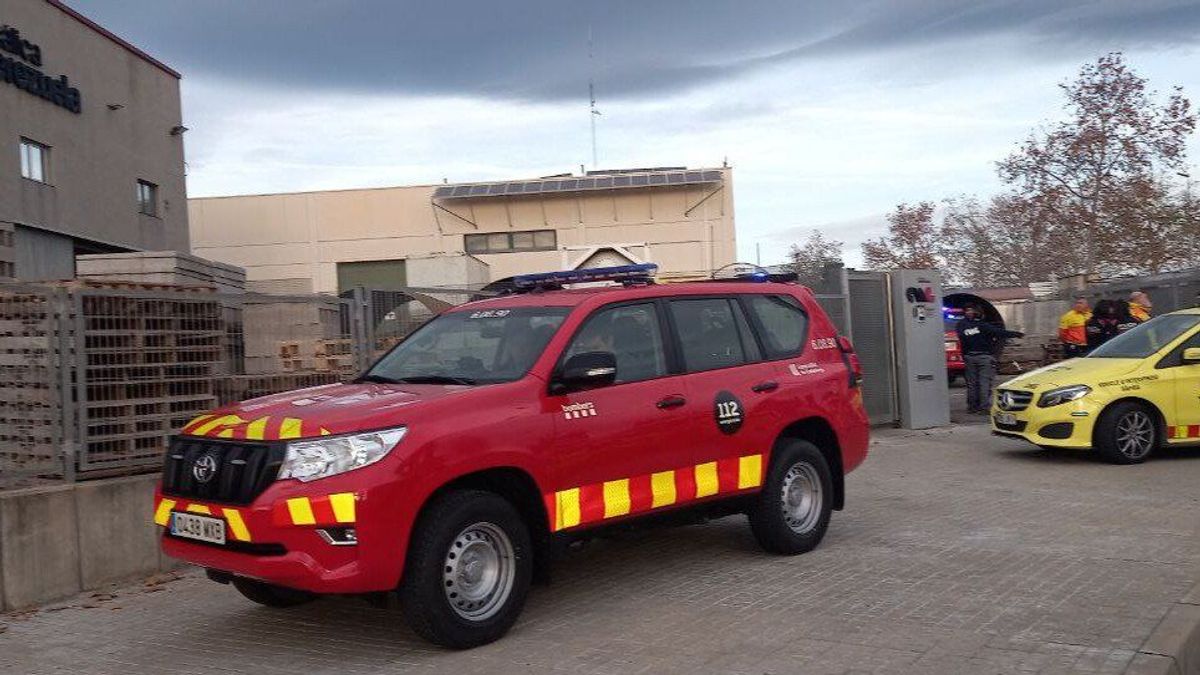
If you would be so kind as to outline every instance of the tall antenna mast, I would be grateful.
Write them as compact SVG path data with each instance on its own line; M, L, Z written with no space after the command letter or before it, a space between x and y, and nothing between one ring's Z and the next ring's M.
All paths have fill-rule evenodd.
M592 28L589 23L588 32L589 88L589 113L591 128L592 160L593 169L598 169L598 160L596 130L596 117L601 114L596 105L594 86L594 62L592 32Z

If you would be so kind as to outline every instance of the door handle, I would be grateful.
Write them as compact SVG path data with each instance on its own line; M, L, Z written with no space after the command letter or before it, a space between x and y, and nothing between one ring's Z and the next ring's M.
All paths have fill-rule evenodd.
M655 405L660 409L668 409L682 406L686 403L686 399L681 396L674 395L661 398Z
M775 381L766 381L755 385L751 388L753 392L762 393L773 391L779 387L779 383Z

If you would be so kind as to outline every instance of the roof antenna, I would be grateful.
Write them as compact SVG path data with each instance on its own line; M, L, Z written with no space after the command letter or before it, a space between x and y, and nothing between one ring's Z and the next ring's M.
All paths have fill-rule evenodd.
M596 130L596 117L601 115L601 112L597 109L594 88L594 59L593 50L592 27L589 23L588 30L589 88L590 113L592 154L592 163L593 169L598 169L598 160Z

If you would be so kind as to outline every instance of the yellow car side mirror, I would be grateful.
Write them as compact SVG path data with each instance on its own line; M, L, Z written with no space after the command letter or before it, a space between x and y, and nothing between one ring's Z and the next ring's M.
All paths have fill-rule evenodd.
M1182 354L1182 361L1185 363L1191 363L1193 364L1200 363L1200 348L1186 348Z

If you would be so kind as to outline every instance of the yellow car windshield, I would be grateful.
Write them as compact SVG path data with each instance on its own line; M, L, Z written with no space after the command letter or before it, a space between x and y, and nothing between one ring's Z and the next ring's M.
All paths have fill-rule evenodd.
M1173 314L1159 316L1110 340L1090 353L1088 358L1146 358L1157 352L1200 323L1200 315L1192 314Z

